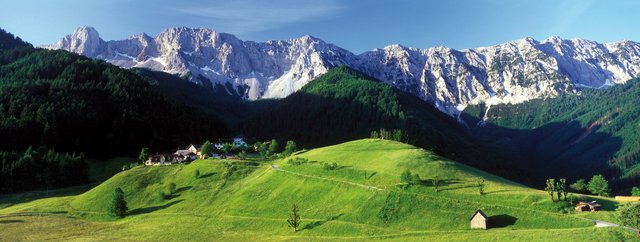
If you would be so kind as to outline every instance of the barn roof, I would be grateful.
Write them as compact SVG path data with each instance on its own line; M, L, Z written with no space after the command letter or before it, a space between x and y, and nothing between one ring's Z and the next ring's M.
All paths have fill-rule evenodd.
M473 215L469 220L471 220L478 214L479 214L486 220L488 220L488 218L479 208Z

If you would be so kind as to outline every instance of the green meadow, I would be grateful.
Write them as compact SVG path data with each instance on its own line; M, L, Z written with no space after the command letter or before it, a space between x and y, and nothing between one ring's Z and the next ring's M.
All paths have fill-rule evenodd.
M189 164L157 167L137 167L117 174L95 187L79 187L54 191L5 195L0 198L0 241L35 240L134 240L167 241L202 240L263 241L296 240L315 241L373 240L486 241L504 240L509 241L531 240L542 241L602 241L633 240L636 235L618 228L595 228L589 219L612 219L616 203L608 198L574 195L584 199L598 200L606 209L597 213L577 214L563 201L552 202L548 194L435 155L431 152L398 142L375 139L365 139L297 153L290 157L265 161L254 158L242 160L197 160ZM121 219L112 218L106 213L113 191L118 187L124 190L129 209L128 215ZM478 209L482 209L489 218L489 230L473 230L469 228L469 218ZM302 224L295 234L286 221L294 203L299 206ZM420 175L420 183L409 186L400 183L400 175L407 170ZM479 177L484 180L484 194L480 194L477 183ZM436 176L439 182L437 192L432 182ZM171 183L176 185L172 194L168 188Z

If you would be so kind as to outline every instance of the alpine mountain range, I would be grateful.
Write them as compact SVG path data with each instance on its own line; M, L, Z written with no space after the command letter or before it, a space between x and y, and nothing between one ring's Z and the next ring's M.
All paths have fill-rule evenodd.
M94 27L78 27L74 32L54 44L41 47L51 49L62 49L89 57L101 59L125 68L141 67L189 77L192 82L208 82L222 84L232 94L251 100L267 98L283 98L302 88L305 84L336 66L345 65L414 95L433 104L442 111L454 116L470 104L518 103L532 99L554 97L563 93L575 93L581 88L599 88L622 83L630 79L640 77L640 42L624 41L604 44L584 39L565 40L558 37L551 37L541 41L529 37L493 46L459 50L443 47L421 49L392 45L355 55L349 51L312 36L286 40L272 40L264 42L244 41L230 34L217 32L211 29L179 27L166 29L154 37L141 33L124 40L102 40Z

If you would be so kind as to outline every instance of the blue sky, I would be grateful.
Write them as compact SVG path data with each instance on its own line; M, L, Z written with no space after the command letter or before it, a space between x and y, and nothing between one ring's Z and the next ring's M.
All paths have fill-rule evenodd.
M55 0L20 0L3 2L0 12L0 27L5 29L36 45L51 43L72 32L77 26L86 25L95 27L104 40L123 39L140 32L154 36L165 28L177 26L204 27L234 34L244 40L262 41L272 39L289 39L309 34L357 53L396 43L412 47L424 48L442 45L460 49L492 45L525 37L532 37L540 40L556 34L564 38L582 38L605 42L624 40L640 41L639 21L640 1L632 0L536 0L521 1L511 0L446 0L441 1L421 0L211 0Z

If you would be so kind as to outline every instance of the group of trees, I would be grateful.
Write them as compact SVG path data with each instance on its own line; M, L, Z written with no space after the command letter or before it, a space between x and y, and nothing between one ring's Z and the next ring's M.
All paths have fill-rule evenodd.
M370 137L372 138L376 138L390 140L401 142L406 142L407 140L405 132L399 129L395 129L391 131L387 131L387 130L383 128L378 131L372 131Z
M599 175L594 175L588 183L583 179L578 180L574 183L570 185L570 188L577 192L583 193L590 192L595 195L604 196L609 196L610 190L608 181L603 176L598 174Z
M556 179L547 179L546 181L546 185L544 190L547 191L550 196L552 201L554 201L554 194L558 194L557 195L558 202L559 201L563 199L566 200L567 198L568 190L567 183L566 179L558 179L556 182Z
M88 182L88 173L85 158L83 154L69 153L61 153L43 146L36 148L28 147L24 152L6 151L0 151L0 193L6 193L40 189L57 188L66 186L83 184Z
M401 186L406 189L407 188L414 185L419 185L423 182L422 181L420 177L419 174L415 173L413 173L409 170L405 170L401 175L400 178Z
M271 157L279 155L286 157L291 155L296 152L299 148L296 142L292 140L287 141L284 148L282 150L278 142L275 138L270 141L268 142L258 142L254 145L259 148L258 149L259 154L264 158Z

